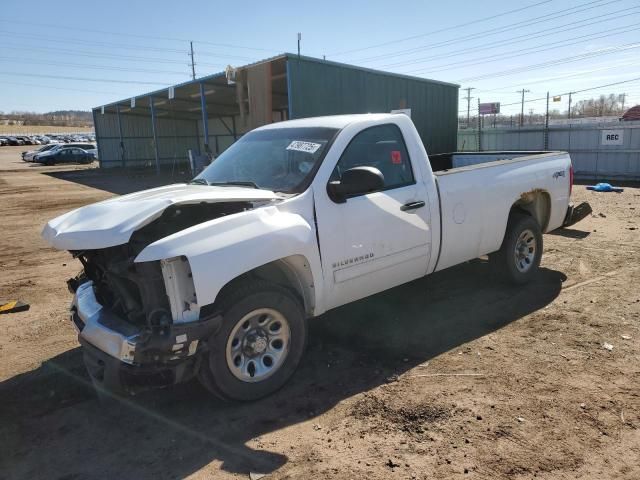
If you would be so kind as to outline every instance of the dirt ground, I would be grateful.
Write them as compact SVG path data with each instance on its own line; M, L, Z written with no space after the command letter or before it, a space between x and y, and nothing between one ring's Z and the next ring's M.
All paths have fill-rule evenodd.
M492 278L485 261L477 260L341 308L312 321L308 351L299 370L285 388L269 398L250 404L224 404L210 397L196 382L146 394L116 410L102 406L89 386L78 344L67 314L70 297L64 281L80 270L78 261L45 245L39 234L46 221L73 208L170 179L109 174L77 166L38 167L20 162L17 148L0 148L0 201L3 223L0 232L0 297L29 301L31 310L0 317L0 479L168 478L221 479L250 477L250 473L266 473L268 479L412 479L456 478L509 479L639 479L640 467L640 189L628 187L622 194L591 193L582 186L574 187L574 200L591 202L595 214L570 229L545 236L544 264L535 282L524 288L506 287Z

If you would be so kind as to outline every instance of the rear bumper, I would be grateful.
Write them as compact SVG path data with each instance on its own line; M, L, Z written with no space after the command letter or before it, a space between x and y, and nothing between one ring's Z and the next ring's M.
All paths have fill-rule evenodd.
M204 347L201 340L205 340L219 328L222 318L217 316L203 320L154 328L135 326L101 306L94 295L93 282L89 281L76 286L74 299L71 305L70 318L78 333L79 341L84 348L84 360L93 381L108 390L132 393L142 389L171 385L189 379L195 371L199 356Z
M567 227L571 226L580 221L592 213L592 208L588 202L584 202L576 206L570 203L567 209L567 212L562 226Z

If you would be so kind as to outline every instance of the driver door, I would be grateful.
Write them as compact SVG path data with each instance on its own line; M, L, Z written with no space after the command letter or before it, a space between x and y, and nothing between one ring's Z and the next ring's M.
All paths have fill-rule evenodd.
M425 275L428 267L431 240L430 213L426 188L422 182L416 180L419 171L409 157L401 130L393 123L366 128L355 135L342 153L331 175L330 181L339 180L345 170L359 166L370 166L378 169L385 178L383 190L349 197L345 203L334 203L325 192L319 192L316 198L318 213L318 231L327 296L327 308L332 308L387 289Z

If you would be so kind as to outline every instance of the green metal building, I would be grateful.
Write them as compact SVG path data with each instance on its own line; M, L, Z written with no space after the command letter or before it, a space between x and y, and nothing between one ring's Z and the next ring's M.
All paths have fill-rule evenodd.
M188 149L199 154L219 154L247 131L270 122L315 116L357 113L378 113L408 109L429 153L453 152L456 148L458 97L458 85L364 68L292 54L283 55L138 96L94 108L93 113L101 167L150 167L161 170L186 162Z

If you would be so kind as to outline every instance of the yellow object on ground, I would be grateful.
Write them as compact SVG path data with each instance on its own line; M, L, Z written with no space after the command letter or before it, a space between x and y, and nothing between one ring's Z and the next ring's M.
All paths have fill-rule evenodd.
M0 304L0 314L10 313L22 311L25 311L29 309L30 305L24 302L17 300L12 300L14 301L2 302Z

